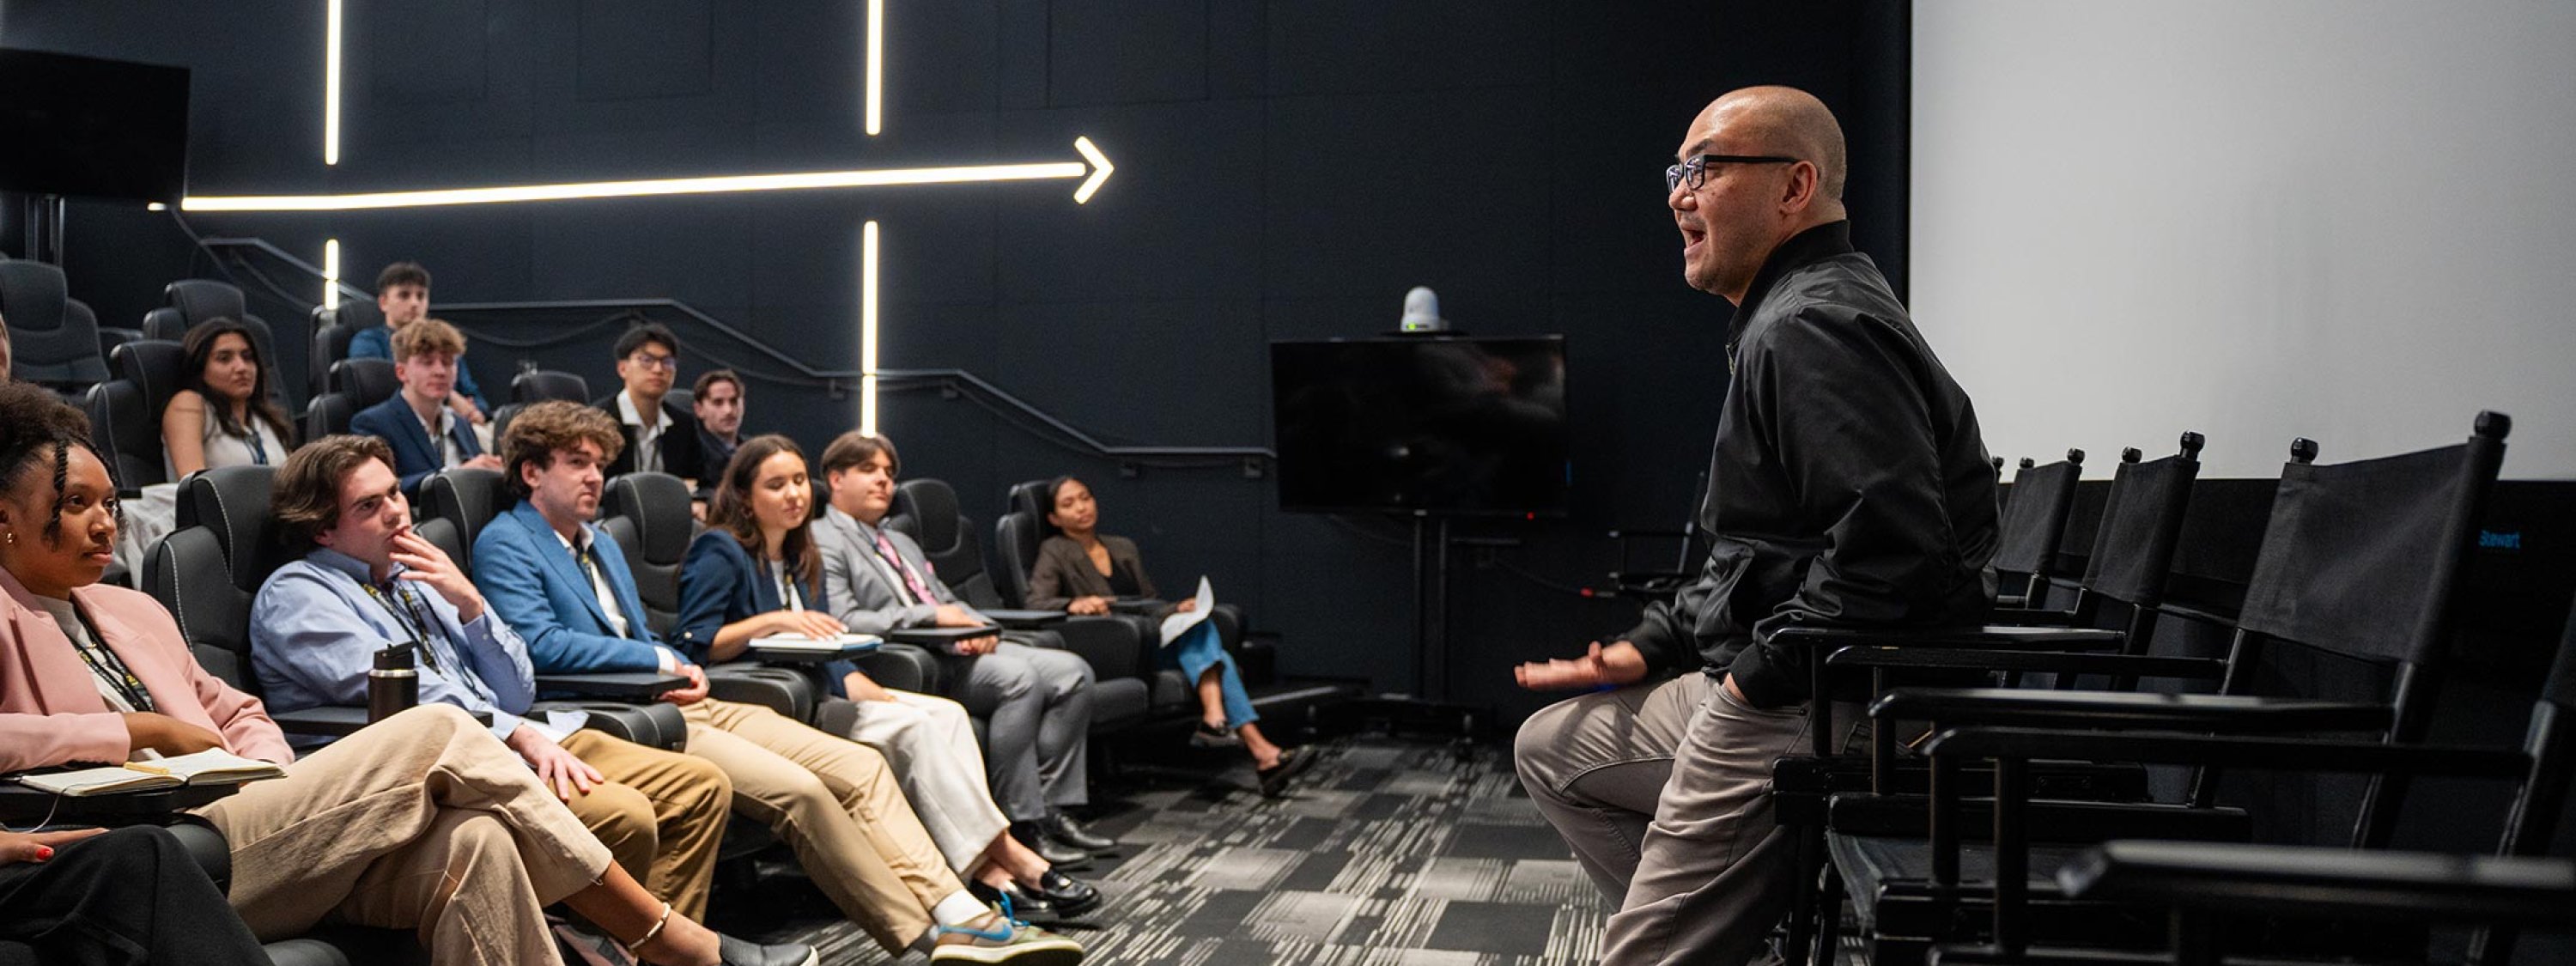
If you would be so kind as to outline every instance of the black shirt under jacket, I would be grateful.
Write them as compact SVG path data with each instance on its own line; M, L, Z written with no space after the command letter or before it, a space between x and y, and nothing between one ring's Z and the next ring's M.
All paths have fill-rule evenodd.
M1997 582L1989 562L1997 543L1998 491L1971 401L1937 359L1870 258L1852 249L1847 221L1807 229L1777 247L1760 270L1731 321L1730 368L1699 526L1712 547L1702 573L1669 604L1656 603L1626 636L1658 671L1686 667L1692 649L1713 677L1731 672L1749 702L1764 709L1799 703L1810 698L1808 653L1767 643L1772 631L1794 624L1849 626L1947 626L1976 624L1991 607Z

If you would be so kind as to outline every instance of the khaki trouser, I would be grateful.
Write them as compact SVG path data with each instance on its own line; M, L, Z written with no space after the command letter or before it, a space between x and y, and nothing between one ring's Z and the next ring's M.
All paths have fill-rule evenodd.
M1649 963L1737 965L1762 957L1764 940L1795 894L1794 841L1777 826L1770 798L1772 767L1778 757L1808 752L1806 704L1755 710L1725 695L1716 677L1691 672L1676 679L1574 698L1544 709L1526 722L1515 743L1516 766L1534 803L1572 847L1580 863L1621 908L1608 922L1601 953L1605 966ZM1853 722L1841 745L1867 741L1868 721L1854 708L1837 705L1837 721Z
M1690 722L1717 682L1703 673L1688 673L1671 680L1643 683L1568 699L1543 708L1524 722L1515 740L1514 764L1530 800L1570 846L1580 865L1614 906L1623 900L1635 875L1655 805L1671 775L1673 757Z
M804 870L831 900L891 954L899 954L931 928L930 908L964 889L921 824L880 752L783 717L767 707L705 699L681 708L690 725L688 751L716 763L734 783L736 810L766 824L795 851Z
M198 813L224 834L233 852L232 905L263 941L298 936L330 915L360 925L415 929L435 964L555 964L560 962L540 909L594 883L610 865L612 855L490 731L453 706L426 704L363 730L294 764L285 778L255 782Z
M564 737L562 747L600 772L606 782L566 802L574 813L609 849L616 860L655 897L670 903L679 915L703 921L717 856L732 797L730 783L716 763L692 756L641 746L588 729Z

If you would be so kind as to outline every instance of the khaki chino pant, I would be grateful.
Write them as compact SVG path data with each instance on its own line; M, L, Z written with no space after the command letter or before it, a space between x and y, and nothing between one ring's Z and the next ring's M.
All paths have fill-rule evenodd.
M566 802L574 814L607 846L617 862L654 896L670 903L679 915L703 921L718 851L732 798L731 784L717 764L697 757L651 748L583 729L563 738L562 747L601 773L606 782Z
M559 959L540 909L596 882L612 861L611 853L535 777L522 760L461 709L427 704L373 725L292 765L284 778L249 783L238 793L199 811L230 843L233 865L230 901L258 937L268 942L300 935L328 917L368 926L416 930L435 964L558 964Z
M767 825L795 851L805 871L830 900L890 953L899 955L931 927L930 908L965 889L916 815L881 752L787 718L766 707L704 699L681 708L690 725L688 751L714 763L734 782L736 810Z

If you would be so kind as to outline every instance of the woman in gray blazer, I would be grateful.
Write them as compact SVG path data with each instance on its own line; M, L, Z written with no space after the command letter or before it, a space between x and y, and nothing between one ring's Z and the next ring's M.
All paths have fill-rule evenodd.
M1069 475L1054 480L1048 488L1046 522L1053 533L1041 543L1030 581L1027 605L1036 609L1062 608L1077 616L1107 614L1114 599L1154 599L1158 596L1133 541L1097 532L1098 506L1089 488ZM1284 749L1267 740L1255 723L1258 718L1230 655L1222 648L1214 621L1206 619L1159 649L1161 663L1193 680L1204 714L1190 741L1201 747L1242 746L1253 758L1263 795L1274 797L1284 792L1290 780L1313 764L1313 755L1303 749ZM1185 598L1155 614L1158 618L1195 608L1195 598Z

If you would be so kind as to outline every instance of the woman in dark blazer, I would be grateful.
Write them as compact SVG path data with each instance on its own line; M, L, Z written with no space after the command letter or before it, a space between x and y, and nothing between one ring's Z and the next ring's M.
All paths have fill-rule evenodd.
M1036 609L1062 608L1076 615L1107 614L1114 599L1156 599L1156 591L1133 541L1097 532L1097 503L1085 484L1069 476L1056 478L1048 488L1046 522L1055 533L1041 543L1031 577L1027 605ZM1312 764L1312 754L1302 749L1283 749L1267 740L1255 723L1258 719L1230 654L1223 650L1213 615L1158 650L1163 667L1179 670L1193 682L1202 706L1202 719L1191 742L1202 747L1242 746L1253 758L1264 795L1281 795L1289 780ZM1156 614L1160 617L1193 609L1197 600L1187 597Z

